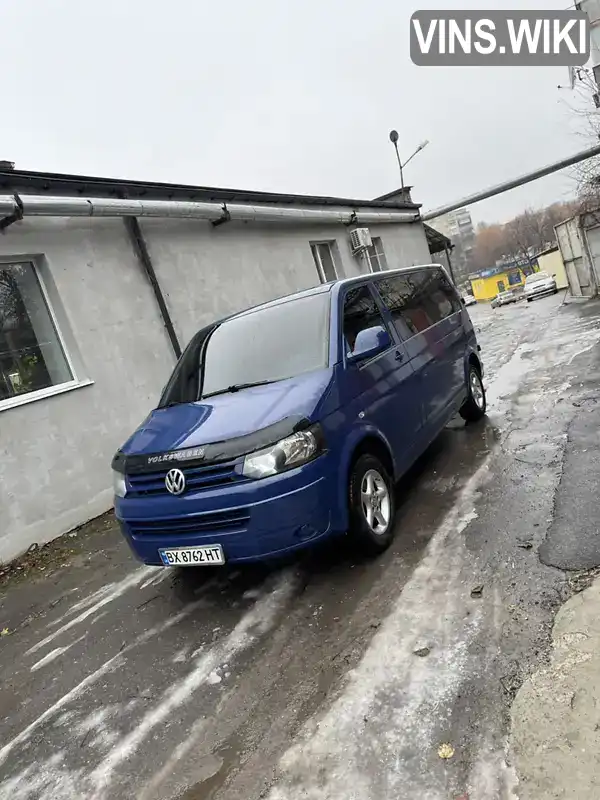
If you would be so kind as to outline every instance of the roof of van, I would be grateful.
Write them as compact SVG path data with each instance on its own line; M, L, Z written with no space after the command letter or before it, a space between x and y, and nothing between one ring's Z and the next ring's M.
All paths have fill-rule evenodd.
M232 319L247 315L256 311L290 302L289 301L324 293L329 292L336 287L356 283L360 283L371 278L378 278L383 276L414 271L417 269L422 269L440 267L441 265L432 263L428 264L417 265L361 275L340 279L315 286L311 288L277 298L272 300L243 310L233 314L225 319Z

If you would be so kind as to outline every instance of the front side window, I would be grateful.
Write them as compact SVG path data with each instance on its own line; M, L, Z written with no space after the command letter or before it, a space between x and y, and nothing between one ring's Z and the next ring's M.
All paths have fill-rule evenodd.
M322 292L313 295L297 298L226 320L212 331L201 349L200 363L195 366L201 373L201 397L222 393L233 387L273 382L325 368L328 362L330 303L330 292Z
M334 281L338 279L334 256L334 242L322 242L311 244L311 249L316 266L322 283Z
M377 289L389 311L401 336L411 336L424 331L460 309L459 301L452 287L441 270L429 269L407 273L380 280L376 283Z
M0 263L0 409L3 401L10 400L15 397L58 386L73 381L74 376L69 365L34 265L30 260L11 263Z
M367 285L362 285L348 291L345 296L343 314L343 334L346 346L346 352L353 352L357 334L363 330L377 326L385 327L384 320L372 294Z

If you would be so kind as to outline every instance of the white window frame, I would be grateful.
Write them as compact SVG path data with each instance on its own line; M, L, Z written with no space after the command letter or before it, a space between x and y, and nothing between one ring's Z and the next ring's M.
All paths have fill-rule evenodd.
M335 280L339 279L338 265L336 258L336 248L337 244L336 240L321 240L319 241L311 241L310 244L311 252L320 278L322 283L327 283L331 281L325 274L319 250L318 248L324 245L328 246L335 275Z
M71 347L67 347L61 326L58 321L54 305L50 298L47 286L42 273L43 256L21 255L0 255L0 266L23 263L31 264L40 287L47 311L56 332L57 338L72 376L71 380L42 389L14 396L0 401L0 412L86 386L93 385L93 381L81 374L82 370L76 368Z
M369 267L371 273L377 273L385 271L388 269L387 260L381 237L377 236L372 237L372 246L366 250Z

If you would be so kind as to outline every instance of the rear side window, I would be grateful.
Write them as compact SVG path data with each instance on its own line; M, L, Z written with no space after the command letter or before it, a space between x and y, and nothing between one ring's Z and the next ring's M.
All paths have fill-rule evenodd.
M378 325L385 327L382 315L372 294L367 285L362 285L348 291L345 297L343 313L343 333L346 344L346 352L352 352L357 335L361 331Z
M442 270L427 269L396 276L377 281L376 286L393 319L395 324L401 335L414 335L427 329L459 310L460 305L455 292Z

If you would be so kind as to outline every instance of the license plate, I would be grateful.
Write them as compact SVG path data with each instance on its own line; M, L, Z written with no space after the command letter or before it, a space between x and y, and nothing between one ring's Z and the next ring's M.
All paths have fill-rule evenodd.
M191 566L214 565L221 565L225 564L225 559L222 546L218 544L199 547L188 547L168 549L161 549L158 551L162 561L165 566Z

